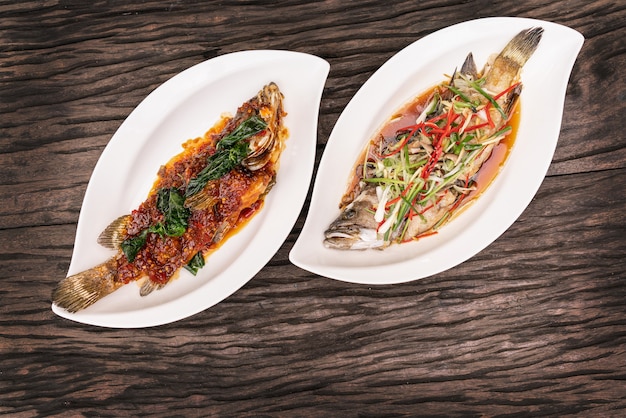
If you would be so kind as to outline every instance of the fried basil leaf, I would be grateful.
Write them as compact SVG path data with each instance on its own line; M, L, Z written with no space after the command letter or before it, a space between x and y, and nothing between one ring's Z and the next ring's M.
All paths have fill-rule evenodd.
M190 210L184 206L184 196L175 188L159 189L157 197L157 207L163 214L165 219L162 225L157 224L151 232L155 232L169 236L176 237L183 235L186 230L188 223L188 219L191 214Z
M121 244L121 248L129 262L133 262L141 248L145 245L147 237L148 229L144 229L135 237L124 240Z
M189 262L185 267L185 268L189 271L195 276L200 269L205 265L205 260L203 255L201 251L195 254L195 255Z
M186 197L192 196L202 190L209 181L221 178L242 162L249 152L249 147L246 139L260 132L267 127L266 123L257 116L253 116L243 122L228 135L220 140L217 145L217 151L208 158L207 166L194 178L190 179L185 194Z

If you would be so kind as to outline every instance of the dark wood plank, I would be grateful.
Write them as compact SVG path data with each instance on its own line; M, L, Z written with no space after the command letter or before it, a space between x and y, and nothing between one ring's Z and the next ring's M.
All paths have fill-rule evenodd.
M9 280L2 291L20 296L6 300L1 315L4 344L28 347L27 353L10 351L4 361L12 394L36 387L38 398L14 399L10 403L18 410L36 403L41 413L72 407L84 412L110 405L127 409L139 404L144 411L162 413L200 405L215 413L269 413L281 411L332 413L338 404L359 404L362 412L410 413L412 404L420 402L423 412L436 414L444 402L447 412L478 414L486 408L493 414L533 410L546 413L604 412L624 407L621 364L626 361L626 319L623 301L626 296L621 262L626 253L623 207L625 193L614 181L625 172L584 175L559 176L547 179L537 197L517 223L494 244L469 261L438 276L403 285L371 287L343 283L316 277L285 264L287 247L268 266L244 288L220 304L187 320L147 330L102 330L57 319L49 310L48 290L67 265L52 260L68 257L72 240L72 227L52 227L24 230L5 253L31 262L5 262ZM594 184L609 193L596 193L590 201L576 200L579 189L590 190ZM32 336L28 323L37 322L42 329ZM593 209L595 215L580 219L579 213ZM542 244L530 249L524 236ZM141 401L159 395L159 404ZM33 271L44 263L48 267L42 272ZM44 237L57 243L40 243ZM43 283L27 278L44 277ZM45 383L36 383L45 372ZM161 384L169 388L162 394Z
M0 214L0 413L17 416L64 415L339 416L529 416L623 416L626 412L626 274L626 156L620 116L624 108L623 78L626 7L615 1L500 2L400 1L391 3L287 0L278 2L7 2L0 4L0 192L3 197ZM269 263L243 288L211 309L172 324L139 330L111 330L77 324L57 317L49 310L52 287L67 273L81 202L92 171L108 140L134 107L151 91L173 75L201 61L233 51L266 48L288 49L320 55L332 64L320 108L318 162L336 119L355 92L380 65L406 45L440 28L477 17L519 16L551 20L577 29L587 38L570 77L559 143L547 177L533 201L511 228L490 246L466 262L441 274L406 284L374 287L339 282L314 275L289 264L288 255L308 212L308 200L289 237Z
M74 176L68 183L83 186L70 191L76 208L99 153L125 117L149 92L175 73L207 57L240 49L230 44L223 50L208 52L169 27L161 37L146 34L146 25L161 26L168 13L154 11L149 15L159 22L137 23L141 16L127 11L117 11L122 19L128 19L124 34L115 36L121 23L105 13L89 13L90 8L75 22L68 22L67 11L45 8L36 12L40 18L6 15L3 35L9 40L3 49L10 54L2 70L16 82L3 85L0 110L3 114L3 138L0 144L4 157L0 163L0 178L20 194L13 198L48 202L40 188L18 183L18 172L27 183L36 172L39 181L49 179L58 182L70 169ZM562 133L550 174L559 174L622 167L625 160L623 141L617 141L612 133L620 128L619 121L599 86L619 83L618 68L625 66L623 54L616 54L622 37L620 31L606 31L602 25L590 25L586 20L582 30L587 39L573 73L568 92ZM378 35L373 39L353 35L354 28L345 22L347 11L333 9L322 19L308 10L305 16L311 19L310 27L298 28L312 38L311 46L299 50L318 54L331 61L332 69L321 110L320 125L320 140L323 145L330 132L338 114L361 84L391 55L412 41L438 28L429 26L419 31L399 31L400 27L412 28L411 19L417 12L405 12L409 6L402 4L391 18L379 7L357 7L360 13L370 16L368 21ZM292 30L280 38L285 44L274 44L277 40L267 38L267 44L248 47L292 48L289 38L298 38L294 46L302 43L300 32ZM217 32L215 36L231 36L232 20L224 17L225 23L209 27ZM19 226L33 219L7 215L6 227ZM34 223L47 224L53 207L44 206L36 213L45 218ZM181 24L198 35L198 22L190 22L185 14ZM624 102L619 89L612 89L609 96L618 104ZM613 22L620 15L609 7L601 13ZM50 34L45 25L37 25L40 20L63 27ZM265 15L263 8L245 9L257 19ZM588 5L589 10L577 12L584 16L598 12L596 6ZM71 222L76 220L76 214L71 214L53 222ZM48 185L48 189L68 188L66 182L62 185ZM589 114L594 114L594 123L586 122ZM6 214L16 213L13 207L6 207Z

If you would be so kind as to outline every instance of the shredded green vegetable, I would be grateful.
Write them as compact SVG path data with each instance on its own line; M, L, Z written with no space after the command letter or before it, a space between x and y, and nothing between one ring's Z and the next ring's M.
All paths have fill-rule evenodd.
M470 80L460 76L457 80L459 85L441 84L414 125L399 129L391 139L384 139L368 145L363 163L362 182L377 185L379 205L384 205L384 211L376 210L380 233L385 240L402 242L405 238L410 221L415 218L426 224L428 213L450 192L456 203L473 190L471 178L472 162L488 147L498 142L512 130L510 126L501 127L508 117L496 99L482 88L483 80ZM446 222L451 213L447 213L432 222L434 230ZM488 112L494 107L503 118L494 122Z

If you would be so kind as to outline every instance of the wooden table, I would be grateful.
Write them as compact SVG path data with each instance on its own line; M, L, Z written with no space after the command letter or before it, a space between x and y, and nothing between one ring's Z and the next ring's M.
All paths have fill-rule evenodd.
M624 131L626 6L622 2L594 1L447 2L443 1L279 2L33 2L3 2L0 6L0 193L0 259L2 275L0 294L0 413L28 416L54 415L299 416L552 416L626 416L626 152ZM57 282L67 273L83 196L94 165L116 129L142 99L170 77L195 64L229 52L254 49L288 49L318 55L332 64L320 108L317 162L340 112L365 80L392 55L415 40L444 27L477 17L518 16L549 20L578 30L587 38L569 80L560 140L546 179L530 205L507 232L472 259L439 275L404 284L375 287L340 282L311 274L290 264L287 256L304 222L305 209L282 248L250 282L218 305L186 319L154 328L123 330L82 325L55 316L50 309L50 293Z

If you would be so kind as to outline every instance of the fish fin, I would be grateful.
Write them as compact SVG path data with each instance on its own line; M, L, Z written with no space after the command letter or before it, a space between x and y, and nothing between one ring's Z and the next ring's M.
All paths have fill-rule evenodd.
M188 208L192 210L203 210L208 209L212 207L217 203L218 199L217 194L217 182L213 181L209 181L205 186L205 187L198 192L186 198L184 205Z
M522 88L522 84L520 83L508 94L505 100L503 108L504 112L508 115L512 115L515 107L521 94Z
M121 287L123 284L114 280L116 275L116 260L114 256L106 262L99 265L93 268L68 277L60 281L52 294L52 300L54 304L72 313L84 309Z
M470 52L467 56L460 70L460 73L466 76L471 76L474 80L478 78L478 72L473 56L474 55Z
M271 178L264 191L260 197L261 199L265 197L276 184L276 175L274 174Z
M216 244L222 241L226 235L230 230L232 226L233 225L229 222L225 220L218 226L214 235L212 239L212 243Z
M119 249L126 236L126 228L131 219L131 215L123 215L116 219L104 229L97 239L98 244L99 244L106 248L115 250Z
M144 282L142 284L140 288L140 296L144 297L148 295L154 291L163 288L167 283L162 284L156 283L151 280L147 277Z

